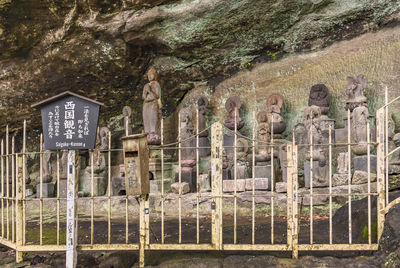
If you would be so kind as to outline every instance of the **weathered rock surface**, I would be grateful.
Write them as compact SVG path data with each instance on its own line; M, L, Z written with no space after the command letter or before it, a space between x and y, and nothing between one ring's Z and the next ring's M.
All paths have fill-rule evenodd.
M106 119L120 112L119 106L130 105L135 108L133 112L134 131L141 128L141 106L133 105L140 102L140 93L145 81L145 73L150 65L155 65L160 71L160 83L164 91L162 97L165 111L171 112L190 89L207 83L211 88L240 69L251 68L255 63L274 60L287 53L315 50L340 40L398 23L400 9L397 1L356 1L322 0L272 1L262 2L254 0L246 1L238 0L226 2L222 0L190 1L177 0L165 1L58 1L44 2L36 0L24 1L9 0L0 2L0 92L3 97L0 102L1 125L7 122L15 125L18 119L31 118L33 111L29 107L31 103L64 90L71 90L104 102L109 108L101 112ZM28 126L39 127L39 120L29 120Z

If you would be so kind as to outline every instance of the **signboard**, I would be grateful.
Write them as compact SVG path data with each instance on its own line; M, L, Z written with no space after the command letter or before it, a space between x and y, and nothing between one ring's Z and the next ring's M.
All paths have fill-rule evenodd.
M61 94L41 102L41 103L34 105L33 107L40 105L41 109L42 124L44 141L44 148L47 150L68 150L89 149L93 149L95 145L96 136L100 104L94 101L70 92L65 92Z

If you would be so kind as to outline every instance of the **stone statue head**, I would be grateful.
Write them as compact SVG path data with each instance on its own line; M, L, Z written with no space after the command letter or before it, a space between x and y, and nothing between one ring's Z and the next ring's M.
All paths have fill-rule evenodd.
M225 107L227 111L230 116L234 117L234 115L235 107L238 111L240 109L241 105L241 101L239 97L237 96L232 96L226 101L225 106Z
M130 117L132 113L131 108L128 106L124 106L122 112L122 113L124 116L125 117Z
M364 97L363 93L367 85L367 82L362 74L361 74L356 77L348 77L347 80L348 81L347 88L348 99L353 99L359 97Z
M268 111L271 113L280 113L280 111L283 105L283 97L281 94L277 93L273 93L267 98L266 102Z
M267 123L268 121L268 112L264 110L259 112L258 113L256 117L258 124L263 123Z
M147 76L148 74L148 80L151 81L157 81L158 75L156 68L153 65L148 71Z
M304 111L304 117L306 121L310 120L311 119L315 119L320 117L321 115L321 110L319 106L313 105L312 106L306 107Z

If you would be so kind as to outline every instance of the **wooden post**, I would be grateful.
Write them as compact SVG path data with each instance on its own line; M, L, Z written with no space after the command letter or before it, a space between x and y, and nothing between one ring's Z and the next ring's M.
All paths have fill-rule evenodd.
M292 258L297 259L298 257L298 217L299 219L298 210L298 171L297 162L298 158L297 151L297 145L293 144L292 153L293 157L292 158L293 163L291 176L293 188L293 207L292 211L293 215L293 226L292 243L293 247L292 252Z
M289 249L293 250L293 147L290 143L287 146L287 243L289 247Z
M377 236L378 242L381 237L383 231L385 216L384 210L385 208L385 135L384 112L386 111L382 108L376 111L376 127L377 149L377 191L378 195L377 206Z
M222 145L223 138L222 123L217 122L212 125L211 130L211 173L212 195L212 243L216 250L222 250L222 209L222 165L223 143Z
M148 246L149 242L149 219L148 196L149 195L145 194L144 195L140 195L139 200L139 204L140 208L139 217L140 217L139 222L140 233L139 234L139 267L144 267L145 265L145 249L147 244Z
M76 169L77 161L76 157L76 153L73 149L68 151L67 177L67 214L66 237L66 268L75 268L77 261L77 252L76 248L77 244L77 235L78 225L76 209L77 207L77 187L78 185Z
M18 251L18 247L22 246L23 244L23 200L22 202L23 194L23 159L21 155L17 155L17 171L18 171L16 175L16 250L16 262L19 263L23 261L23 253L24 252Z

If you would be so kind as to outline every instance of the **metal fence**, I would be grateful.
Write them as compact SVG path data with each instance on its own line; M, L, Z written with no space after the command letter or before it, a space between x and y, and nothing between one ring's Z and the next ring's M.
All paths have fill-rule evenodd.
M202 147L199 143L198 111L196 115L196 132L189 139L195 140L195 147L184 146L180 131L176 143L164 144L163 123L161 121L161 146L150 146L151 155L160 162L160 192L153 195L142 197L112 194L112 168L113 158L122 153L122 149L113 149L110 131L108 135L108 148L100 151L92 150L88 151L90 166L90 196L78 198L78 209L82 212L79 217L78 251L103 250L139 250L140 266L144 266L144 252L150 250L208 250L291 251L293 258L298 258L298 251L329 250L376 250L383 230L385 215L394 204L400 203L400 199L389 202L389 176L388 169L389 157L400 148L389 151L388 126L388 108L400 97L396 97L376 111L376 141L371 139L371 128L368 122L366 131L367 141L368 175L366 192L352 192L351 147L359 145L351 142L350 111L347 120L347 143L333 143L333 129L329 127L329 143L317 145L328 149L329 184L327 192L318 192L313 186L313 154L316 145L312 141L312 134L308 144L298 144L293 130L292 140L286 144L287 158L287 186L285 198L280 200L274 188L275 175L273 156L271 163L271 187L267 191L255 191L255 150L260 143L256 137L256 117L253 113L252 137L245 137L236 130L229 131L219 122L211 124L211 146ZM23 252L66 251L65 234L66 197L60 196L60 174L61 152L51 152L56 158L56 197L43 197L43 160L45 153L41 137L39 151L27 152L26 122L24 122L21 142L17 144L21 149L17 152L15 134L11 137L7 126L5 137L1 142L1 232L0 243L16 250L16 262L22 261ZM251 215L241 215L238 186L237 161L233 161L233 178L234 188L232 192L223 192L224 143L224 132L233 135L233 159L237 159L239 137L249 141L252 174L250 195ZM188 200L182 191L182 150L194 149L196 154L195 175L198 180L201 159L198 151L203 148L211 148L211 156L204 161L209 161L211 181L211 192L201 192L197 180L195 187L195 215L189 215L183 207ZM368 201L367 241L363 243L352 238L352 201L366 196ZM332 192L333 148L347 148L347 191L338 193ZM334 196L346 198L348 207L348 241L335 242L333 220L333 200ZM104 196L95 196L94 154L103 153L107 161L106 167L108 189ZM324 223L328 235L325 241L316 241L314 235L317 222L314 201L321 196L328 196L328 215ZM27 156L39 155L39 183L37 197L27 196ZM307 150L310 156L310 190L299 191L299 150ZM173 172L166 178L166 165L177 164L178 195L168 194L165 188L166 179L176 181ZM377 158L376 190L371 186L371 150L376 150ZM273 134L268 146L272 157L279 149ZM301 209L306 198L309 204L309 215L303 216ZM268 228L269 237L261 241L257 236L257 230L266 232ZM377 198L376 219L372 215L372 198ZM178 209L177 215L167 209L176 200ZM286 203L286 211L275 211L278 203ZM152 200L160 201L159 210L150 205ZM264 204L257 204L257 198L270 199ZM372 233L374 220L377 224L377 234ZM182 238L187 227L189 232L189 238ZM200 208L203 203L211 205L209 209ZM250 236L248 240L240 238L241 233ZM309 235L304 239L299 238L303 231ZM262 216L257 216L257 206L261 208ZM250 235L242 230L251 229ZM194 230L187 226L194 224ZM117 233L119 239L114 239ZM116 206L119 210L113 211Z

